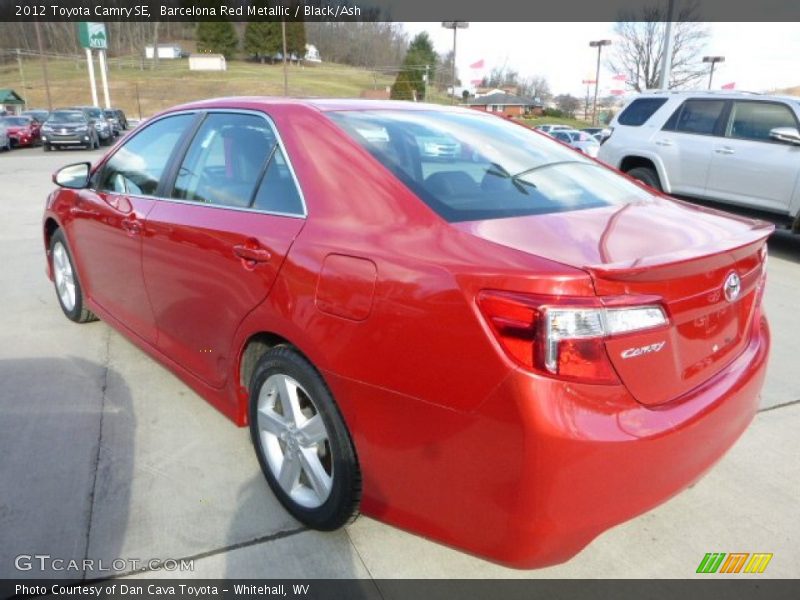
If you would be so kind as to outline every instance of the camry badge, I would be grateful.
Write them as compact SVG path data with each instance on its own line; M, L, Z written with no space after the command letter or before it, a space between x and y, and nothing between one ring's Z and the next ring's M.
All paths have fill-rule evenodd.
M741 281L739 276L735 272L731 272L727 277L723 285L723 292L725 297L728 302L734 302L739 297L741 290Z
M627 359L658 352L666 345L666 341L663 341L644 346L629 348L625 350L620 354L623 359Z

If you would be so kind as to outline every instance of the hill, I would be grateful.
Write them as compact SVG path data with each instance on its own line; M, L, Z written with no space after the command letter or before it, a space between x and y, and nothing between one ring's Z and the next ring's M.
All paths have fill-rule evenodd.
M187 59L159 61L158 69L151 70L148 60L142 66L138 58L129 57L109 60L109 86L112 105L123 109L130 117L147 116L176 104L204 98L237 95L283 95L283 68L281 64L270 65L238 60L227 61L227 72L206 72L190 71ZM394 76L339 64L323 63L316 65L289 65L289 96L359 97L363 90L384 89L392 84ZM91 95L85 58L50 58L48 65L51 95L54 107L91 104ZM21 73L16 61L0 65L0 88L10 87L26 98L29 107L47 107L42 68L38 59L25 59ZM99 66L95 60L98 95L101 105L103 100Z

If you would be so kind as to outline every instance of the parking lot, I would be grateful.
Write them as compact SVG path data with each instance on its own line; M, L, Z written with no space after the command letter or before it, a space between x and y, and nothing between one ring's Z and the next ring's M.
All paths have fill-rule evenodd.
M40 219L52 172L66 163L97 159L103 151L43 152L37 147L0 154L0 295L4 309L0 315L0 578L43 576L38 570L18 571L14 566L17 555L45 554L64 559L140 560L193 559L193 572L154 571L147 576L226 577L488 578L499 577L546 577L683 578L695 576L696 567L706 552L767 552L775 554L763 577L800 576L798 501L800 497L800 318L800 238L780 231L770 242L769 278L766 301L773 332L771 363L758 417L729 454L698 484L649 513L604 533L569 563L535 571L508 570L361 516L344 530L326 534L308 530L290 517L273 497L259 469L246 429L238 429L166 370L101 321L81 326L64 319L45 271ZM136 570L128 563L122 572Z

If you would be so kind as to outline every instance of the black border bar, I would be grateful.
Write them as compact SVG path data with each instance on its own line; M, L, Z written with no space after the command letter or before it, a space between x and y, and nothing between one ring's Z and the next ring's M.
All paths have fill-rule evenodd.
M262 20L353 21L364 20L387 21L450 21L455 20L493 22L517 21L542 22L601 22L644 19L642 7L658 7L665 15L667 0L438 0L434 2L430 0L0 0L0 22L43 21L212 21L224 19L235 21ZM800 22L800 3L795 0L768 0L746 1L724 0L676 0L677 10L687 5L696 4L698 21L742 22L745 36L747 22ZM282 8L280 13L270 15L264 8ZM255 9L258 14L248 13L248 9Z

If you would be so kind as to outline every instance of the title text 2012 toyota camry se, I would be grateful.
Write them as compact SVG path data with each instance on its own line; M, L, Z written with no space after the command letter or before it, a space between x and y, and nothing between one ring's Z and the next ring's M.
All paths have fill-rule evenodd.
M48 197L43 222L48 271L65 315L76 323L101 318L166 366L237 425L249 425L258 460L275 495L292 515L312 528L331 530L346 524L358 511L491 560L523 569L567 561L605 529L650 509L694 482L723 455L753 419L764 377L770 337L762 306L770 225L672 200L525 126L476 111L400 102L231 98L182 105L150 119L94 164L65 166L52 177L59 188Z

